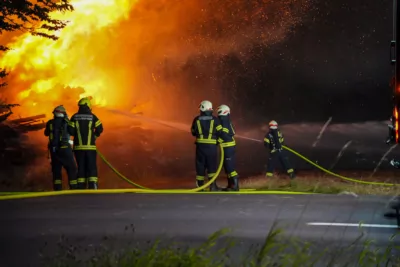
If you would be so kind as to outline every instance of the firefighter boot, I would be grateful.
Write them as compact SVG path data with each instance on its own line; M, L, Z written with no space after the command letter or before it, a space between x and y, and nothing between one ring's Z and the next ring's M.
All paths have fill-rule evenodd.
M229 189L233 187L233 183L232 179L228 178L227 177L228 184L226 188L222 189L222 191L228 191L231 190Z
M62 189L62 184L61 180L56 180L55 182L54 180L53 190L56 191L61 191Z
M198 188L203 186L204 184L204 180L196 180L196 185ZM205 189L201 190L198 192L203 192L204 190Z
M239 177L237 176L232 178L231 177L232 183L232 190L235 191L239 191Z
M88 184L88 189L97 190L98 188L98 183L96 182L90 181Z
M217 184L215 180L210 186L210 191L221 191L219 187L218 188Z
M239 191L238 176L232 178L228 178L228 187L223 191Z
M78 189L78 185L76 184L70 184L69 188L71 189L69 190L77 190Z

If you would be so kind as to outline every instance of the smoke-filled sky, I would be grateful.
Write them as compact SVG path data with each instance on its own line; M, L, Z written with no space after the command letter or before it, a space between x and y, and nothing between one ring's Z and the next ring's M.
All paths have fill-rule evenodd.
M314 7L308 14L301 25L296 27L293 33L283 42L277 45L272 49L267 49L264 66L266 71L265 88L259 87L260 96L250 101L267 114L272 111L284 120L325 120L332 115L335 121L346 121L387 119L391 112L391 90L388 86L392 71L389 59L389 44L392 39L392 1L386 0L382 1L364 0L347 1L343 0L328 1L315 1ZM264 98L265 102L260 102L260 97ZM271 94L269 98L267 91Z
M86 0L73 0L76 9L73 13L60 16L72 22L61 34L57 42L24 35L9 44L10 36L0 37L0 41L15 49L0 58L0 66L10 68L12 72L9 78L9 86L1 94L9 100L22 103L27 113L50 113L53 106L60 104L75 106L82 92L93 96L98 104L121 108L136 111L143 109L146 114L175 120L188 121L197 113L198 103L203 99L213 100L214 106L224 103L230 105L238 123L261 123L271 119L287 122L325 120L332 115L335 121L372 120L387 119L391 111L391 93L388 85L391 75L389 56L389 46L392 36L392 1L357 0L353 1L337 0L330 3L319 0L219 0L168 1L154 0L110 0L106 1Z
M265 121L275 118L282 122L315 121L313 120L325 121L328 117L333 116L334 121L386 120L391 113L391 90L388 86L392 71L389 59L389 44L392 39L392 1L357 0L353 1L338 0L329 2L321 1L314 1L308 11L302 17L302 22L293 27L291 32L287 32L283 41L269 46L255 44L244 59L234 52L225 57L218 76L221 86L227 97L232 96L232 91L236 92L234 99L230 99L230 104L235 108L246 110L243 120L251 120L256 123L263 117Z

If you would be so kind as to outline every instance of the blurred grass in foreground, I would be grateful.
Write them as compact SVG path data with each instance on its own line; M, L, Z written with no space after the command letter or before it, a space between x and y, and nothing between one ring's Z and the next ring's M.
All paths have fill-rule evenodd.
M86 248L81 248L68 245L67 241L62 239L58 245L59 253L49 258L45 258L42 266L55 267L76 267L80 266L91 267L131 267L135 266L152 267L160 266L173 267L221 267L225 266L250 267L304 267L308 266L339 267L355 267L384 266L391 267L400 266L399 247L395 245L395 235L390 239L386 247L382 249L375 247L373 242L364 238L362 232L359 238L350 244L339 246L332 246L323 249L321 245L305 242L295 238L285 236L282 230L273 228L267 235L263 244L254 246L250 250L244 249L235 249L237 243L234 238L226 236L229 231L225 229L219 231L210 236L207 241L196 247L190 247L167 241L162 241L149 242L147 248L131 245L118 249L103 243L91 251ZM111 240L108 236L103 242Z

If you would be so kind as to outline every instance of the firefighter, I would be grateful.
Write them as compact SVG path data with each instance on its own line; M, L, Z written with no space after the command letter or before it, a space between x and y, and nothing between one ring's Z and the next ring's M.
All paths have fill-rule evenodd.
M217 139L219 138L222 127L217 117L213 116L213 112L212 103L207 100L203 100L199 106L200 114L194 118L191 128L192 135L196 137L196 183L199 188L204 185L205 176L207 170L208 179L211 179L217 172L218 152ZM219 189L215 180L210 186L210 191L218 191Z
M220 105L217 110L218 115L222 128L222 130L218 141L222 146L224 150L224 169L228 179L228 186L224 189L227 191L239 191L239 187L238 180L239 179L237 171L235 169L235 151L236 143L234 138L235 132L234 128L230 119L230 108L226 105Z
M391 116L390 119L390 124L388 124L388 136L386 140L386 144L392 144L395 140L395 128L393 124L394 116Z
M96 144L96 139L100 136L103 131L103 127L102 123L95 114L92 113L91 106L91 97L84 97L78 103L79 109L77 113L72 116L68 126L69 133L74 137L74 152L78 167L78 185L79 189L97 189L98 187L97 157Z
M295 179L294 170L290 166L289 161L286 155L286 151L284 151L282 146L284 143L284 138L282 134L278 128L278 125L276 121L273 120L269 122L269 131L266 135L264 139L264 146L269 148L270 152L267 167L266 177L272 177L274 169L279 159L280 162L291 179Z
M50 153L53 178L53 188L56 192L62 190L62 167L66 170L68 176L69 186L70 189L77 189L77 169L72 149L72 140L70 140L70 136L67 129L69 120L65 109L62 105L55 108L53 111L54 118L48 121L45 128L44 135L49 137L48 149Z
M385 143L389 145L394 143L395 141L396 133L394 125L394 119L395 119L393 115L390 118L390 124L388 124L388 136ZM390 165L397 169L399 169L400 167L400 162L397 160L393 159L390 161Z

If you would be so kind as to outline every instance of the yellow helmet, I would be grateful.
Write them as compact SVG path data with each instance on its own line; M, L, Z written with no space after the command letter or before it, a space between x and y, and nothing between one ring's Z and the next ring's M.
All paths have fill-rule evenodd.
M79 106L87 105L91 110L91 101L92 97L88 96L90 97L85 97L79 100L78 105Z

